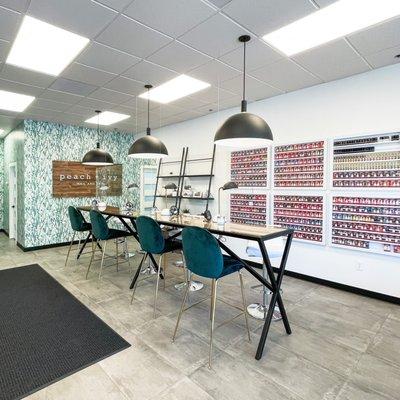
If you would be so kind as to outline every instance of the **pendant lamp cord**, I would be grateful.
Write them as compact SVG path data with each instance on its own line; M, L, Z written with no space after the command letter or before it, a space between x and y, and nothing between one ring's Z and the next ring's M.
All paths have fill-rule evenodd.
M241 110L242 112L246 112L247 110L246 91L246 41L243 42L244 47L243 52L244 57L243 58L243 96L241 104Z
M99 150L100 147L100 140L99 142L100 134L100 115L101 111L97 110L96 109L97 117L98 117L97 120L97 145L96 145Z
M147 88L148 92L148 100L147 109L148 113L147 120L148 120L147 135L150 135L150 98L149 94L150 88Z

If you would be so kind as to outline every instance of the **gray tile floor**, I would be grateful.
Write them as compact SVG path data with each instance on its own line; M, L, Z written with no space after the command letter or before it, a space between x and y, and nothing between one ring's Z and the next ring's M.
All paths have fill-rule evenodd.
M24 253L2 233L0 239L0 269L38 263L101 318L132 344L130 348L89 367L30 396L29 400L154 399L195 400L227 399L357 400L400 399L400 307L382 302L287 277L283 281L283 294L293 332L290 336L286 335L281 322L273 323L264 356L259 362L253 359L262 324L250 317L252 342L246 339L243 317L216 331L212 371L207 368L209 307L208 302L185 313L176 342L172 344L171 339L182 295L172 286L182 279L182 270L171 265L167 271L166 289L160 289L157 318L153 319L154 280L150 279L139 286L132 306L128 289L131 273L124 263L117 274L115 267L106 268L101 284L97 281L98 261L86 281L85 274L88 258L86 254L77 264L73 259L64 267L67 248L63 247ZM240 305L240 291L237 276L221 281L218 295ZM260 294L249 287L257 283L250 276L245 275L247 302L259 301ZM217 323L236 313L220 302L217 306ZM194 302L209 293L209 285L205 289L192 295L189 301ZM131 259L133 270L137 266L139 255ZM130 248L136 247L131 241Z

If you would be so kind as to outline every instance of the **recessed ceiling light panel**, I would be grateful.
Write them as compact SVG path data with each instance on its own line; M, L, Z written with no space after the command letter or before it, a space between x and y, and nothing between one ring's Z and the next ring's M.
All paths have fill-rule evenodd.
M24 111L35 99L35 97L11 92L0 90L0 109L9 111L20 112Z
M165 83L139 95L140 98L149 99L156 102L164 104L172 102L178 99L189 95L204 89L210 86L210 84L191 77L183 74L166 82Z
M7 59L6 63L27 69L51 75L58 76L66 67L81 51L89 42L89 39L31 17L25 16Z
M87 123L95 124L99 123L99 125L110 125L129 118L130 117L129 115L112 112L108 111L104 111L99 114L99 116L97 115L90 118L85 121Z
M292 56L296 54L342 37L400 15L400 0L338 0L332 4L321 9L284 27L283 27L266 35L262 38L268 43L288 56Z

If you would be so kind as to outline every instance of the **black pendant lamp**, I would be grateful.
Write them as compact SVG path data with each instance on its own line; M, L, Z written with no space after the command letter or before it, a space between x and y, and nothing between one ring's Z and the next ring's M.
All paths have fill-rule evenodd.
M233 146L237 147L242 146L246 147L251 146L263 146L267 145L273 141L273 136L270 128L264 119L254 114L247 112L247 101L245 100L246 66L246 43L251 40L249 35L242 35L238 40L243 43L244 47L243 87L243 99L241 103L241 112L230 117L223 123L216 133L213 141L218 145Z
M104 150L100 149L100 144L98 141L97 144L96 149L90 151L85 154L82 160L82 164L86 165L97 166L108 166L114 164L112 156ZM97 133L97 140L99 140L99 133L100 129L99 124L100 115L101 111L95 110L98 116Z
M159 159L168 156L168 152L166 147L162 141L155 137L151 136L150 121L150 99L149 92L153 85L145 85L145 87L148 91L148 126L146 130L146 136L140 138L135 141L132 145L129 150L128 156L135 158L150 158Z

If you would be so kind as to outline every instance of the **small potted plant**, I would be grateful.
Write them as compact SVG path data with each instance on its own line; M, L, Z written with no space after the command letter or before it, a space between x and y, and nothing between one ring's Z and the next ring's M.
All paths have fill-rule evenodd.
M183 214L190 214L190 210L188 208L184 208L182 211Z

